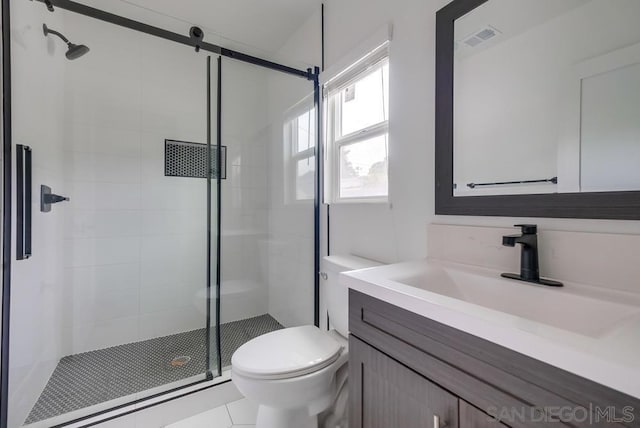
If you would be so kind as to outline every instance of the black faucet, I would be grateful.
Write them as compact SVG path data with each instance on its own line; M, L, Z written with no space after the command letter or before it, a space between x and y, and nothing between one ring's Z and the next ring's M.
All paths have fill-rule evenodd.
M522 231L522 235L511 235L503 236L503 245L513 247L517 244L521 244L521 263L520 274L505 273L501 274L502 277L524 281L543 285L559 287L564 285L559 282L540 278L539 271L538 253L537 232L537 226L529 224L519 224L514 227L520 227Z

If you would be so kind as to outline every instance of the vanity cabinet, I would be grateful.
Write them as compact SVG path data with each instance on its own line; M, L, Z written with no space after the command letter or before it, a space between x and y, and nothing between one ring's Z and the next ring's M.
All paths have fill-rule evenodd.
M508 349L350 289L349 302L349 347L350 428L409 428L438 427L457 428L544 427L640 427L640 400Z
M351 338L350 343L350 352L354 352L354 358L349 361L360 369L353 382L359 387L351 395L354 412L351 412L350 427L386 428L393 427L441 427L456 428L458 424L458 398L400 363L356 338ZM436 424L436 419L441 422Z
M351 414L350 427L384 428L394 427L447 428L498 428L507 426L452 394L383 353L352 336L350 342L350 352L354 357L349 361L359 369L354 375L351 401L353 410Z

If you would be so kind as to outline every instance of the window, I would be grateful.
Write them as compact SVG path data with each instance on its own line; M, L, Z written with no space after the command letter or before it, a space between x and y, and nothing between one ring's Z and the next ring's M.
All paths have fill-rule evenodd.
M288 202L313 200L315 196L315 142L316 138L315 117L315 109L308 106L308 102L304 102L299 106L295 107L290 111L289 118L284 125L285 148L286 158L285 189Z
M388 197L388 147L389 75L388 44L385 43L324 86L328 98L327 131L327 148L329 168L326 183L329 199L334 202L347 202L386 201Z

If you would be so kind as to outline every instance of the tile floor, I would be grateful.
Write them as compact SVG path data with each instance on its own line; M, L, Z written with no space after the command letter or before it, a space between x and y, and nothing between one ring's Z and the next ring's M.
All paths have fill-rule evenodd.
M69 356L62 358L48 382L43 392L24 423L29 424L157 387L204 374L206 370L206 334L205 329L196 330ZM271 315L264 315L227 323L221 325L221 356L223 368L230 366L232 353L243 344L257 336L283 328ZM180 356L189 356L188 363L183 366L172 366L172 359Z
M169 425L165 428L246 428L255 427L257 412L257 405L244 398L243 399L226 404L208 411Z

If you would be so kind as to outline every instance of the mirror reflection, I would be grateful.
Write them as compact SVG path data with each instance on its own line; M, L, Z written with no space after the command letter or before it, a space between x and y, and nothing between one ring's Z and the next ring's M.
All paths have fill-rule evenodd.
M471 196L505 194L533 194L563 192L591 192L640 190L640 24L640 0L490 0L455 22L454 97L454 196Z

